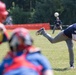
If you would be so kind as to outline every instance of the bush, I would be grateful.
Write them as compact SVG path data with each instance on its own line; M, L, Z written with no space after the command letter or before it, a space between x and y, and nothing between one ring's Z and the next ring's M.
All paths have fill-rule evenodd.
M24 24L29 22L30 20L30 12L25 12L17 6L15 8L14 6L11 10L10 9L13 20L13 23L16 24Z

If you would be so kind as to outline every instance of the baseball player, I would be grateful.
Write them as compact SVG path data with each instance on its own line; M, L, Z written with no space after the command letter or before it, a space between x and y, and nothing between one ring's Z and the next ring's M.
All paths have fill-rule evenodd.
M55 30L55 29L59 29L62 30L62 23L60 19L58 18L60 17L56 17L56 19L54 23L54 26L52 34L54 34Z
M2 23L3 23L3 22L6 18L8 14L8 12L6 10L6 5L2 2L0 0L0 44L7 41L8 39L8 35L6 31L6 29Z
M0 74L3 75L53 75L53 72L49 62L45 56L41 54L40 49L34 46L33 44L33 40L30 35L27 29L22 28L18 28L14 30L10 39L9 40L9 44L10 50L7 54L3 60L3 61L0 66Z
M62 31L53 38L53 37L46 32L44 28L39 29L36 33L38 35L42 35L48 39L51 43L55 43L63 41L66 41L69 53L70 63L69 61L70 65L70 68L74 68L74 59L73 46L73 41L72 40L76 41L76 23L73 24L69 26L69 27Z

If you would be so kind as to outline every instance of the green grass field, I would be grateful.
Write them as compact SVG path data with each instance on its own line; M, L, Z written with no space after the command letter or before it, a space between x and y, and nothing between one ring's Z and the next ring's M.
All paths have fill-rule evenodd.
M34 40L34 45L41 48L42 53L47 57L50 62L54 72L54 75L76 75L76 68L74 69L69 69L69 56L67 47L65 41L53 44L50 43L45 37L41 36L42 35L36 36L35 33L37 31L33 30L35 31L30 31L30 33L32 37ZM1 62L6 53L9 49L8 45L9 44L5 43L1 45L0 46L0 60ZM56 30L54 35L53 33L52 35L52 31L50 30L48 30L46 31L54 37L58 32L59 34L59 30ZM75 47L76 43L75 41L74 43L74 47L75 61L75 68L76 66L76 45ZM11 34L10 32L9 34Z

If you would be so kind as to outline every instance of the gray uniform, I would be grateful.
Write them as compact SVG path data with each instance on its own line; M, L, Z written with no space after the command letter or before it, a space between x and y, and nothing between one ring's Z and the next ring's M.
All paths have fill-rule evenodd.
M69 26L69 27L62 31L54 37L54 38L50 35L43 29L38 30L37 32L39 33L48 39L51 43L55 43L63 41L66 41L69 53L69 57L70 61L69 64L70 62L70 67L71 67L75 66L73 65L74 63L74 59L73 46L73 41L71 40L75 40L76 42L76 23Z
M51 43L55 43L63 41L66 41L68 48L70 61L70 66L72 66L74 62L74 58L73 47L73 43L72 39L71 39L64 35L63 31L61 31L58 35L54 37L54 38L49 35L48 33L44 33L43 36L45 36Z

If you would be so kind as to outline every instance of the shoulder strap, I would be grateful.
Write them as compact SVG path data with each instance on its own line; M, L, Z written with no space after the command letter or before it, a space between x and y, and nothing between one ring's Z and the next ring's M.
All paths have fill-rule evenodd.
M26 55L22 55L22 56L15 57L12 64L5 69L4 73L9 72L7 71L13 70L22 66L30 68L34 70L40 74L38 75L41 75L42 66L40 65L41 66L36 66L27 60L25 59Z

